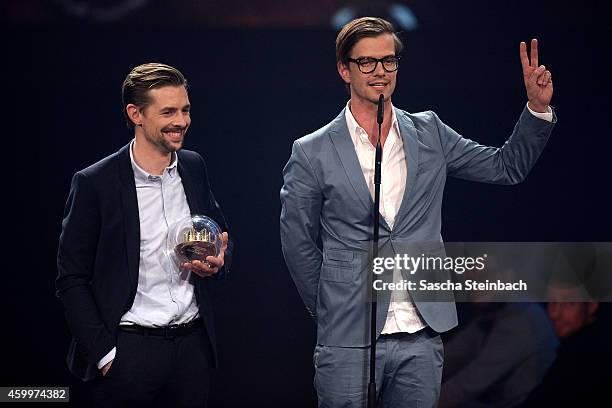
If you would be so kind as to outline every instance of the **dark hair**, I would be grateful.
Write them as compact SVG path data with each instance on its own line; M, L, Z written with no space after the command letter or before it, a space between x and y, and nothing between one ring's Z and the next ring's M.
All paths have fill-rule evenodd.
M381 18L373 17L362 17L349 22L343 26L336 39L336 61L348 66L351 51L355 44L363 38L374 37L387 33L393 36L395 47L395 54L399 55L403 48L403 44L397 34L393 25L389 22Z
M125 107L129 104L133 104L139 107L141 111L147 107L151 102L149 90L159 88L166 86L185 86L187 89L187 81L181 72L177 69L168 65L160 63L146 63L133 68L124 80L122 87L122 99L126 121L128 128L133 129L134 124L125 111Z

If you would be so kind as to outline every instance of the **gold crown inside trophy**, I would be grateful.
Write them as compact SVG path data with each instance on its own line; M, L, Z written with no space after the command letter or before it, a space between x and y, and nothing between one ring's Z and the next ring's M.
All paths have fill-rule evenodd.
M174 224L170 227L168 239L168 250L174 253L180 263L191 262L195 260L205 261L208 256L218 256L222 244L220 236L221 230L217 223L210 218L202 215L193 215L193 216L185 218Z

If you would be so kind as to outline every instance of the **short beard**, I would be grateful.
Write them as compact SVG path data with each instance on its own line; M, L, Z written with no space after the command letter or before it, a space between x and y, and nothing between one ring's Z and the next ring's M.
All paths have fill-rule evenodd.
M175 152L181 148L182 144L177 148L173 147L163 136L163 132L159 138L152 137L145 132L145 136L146 140L158 148L161 153L166 154L170 154Z

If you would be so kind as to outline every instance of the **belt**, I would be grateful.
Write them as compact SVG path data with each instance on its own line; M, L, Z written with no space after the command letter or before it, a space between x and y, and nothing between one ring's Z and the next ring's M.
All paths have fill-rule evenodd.
M148 336L170 337L171 338L186 335L196 330L202 326L202 322L200 318L197 318L187 323L160 327L147 327L136 325L120 325L119 330L123 332Z
M425 328L420 329L413 333L403 332L396 332L388 334L381 334L379 338L388 339L401 339L407 336L414 335L418 335L424 333L426 333L433 337L434 337L440 334L436 332L428 326L423 327Z
M410 334L407 332L395 332L393 333L385 334L381 334L379 338L386 339L400 339Z

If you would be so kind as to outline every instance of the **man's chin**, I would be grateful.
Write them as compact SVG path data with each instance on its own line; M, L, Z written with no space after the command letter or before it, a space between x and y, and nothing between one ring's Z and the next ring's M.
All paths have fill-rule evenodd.
M183 144L181 143L169 143L165 142L167 143L162 143L157 145L158 150L163 154L171 154L176 152L182 148Z
M377 93L372 94L369 100L372 104L378 105L378 103L380 96L381 92L377 92ZM391 96L386 93L382 93L384 96L384 100L385 102L389 100Z
M181 149L182 147L183 141L181 140L180 142L176 142L166 141L160 146L165 152L166 153L173 153Z

